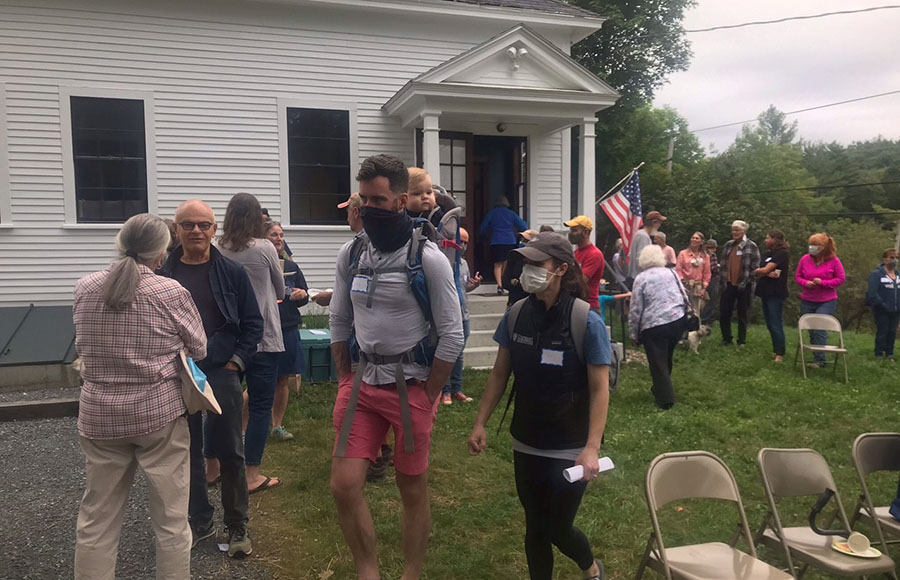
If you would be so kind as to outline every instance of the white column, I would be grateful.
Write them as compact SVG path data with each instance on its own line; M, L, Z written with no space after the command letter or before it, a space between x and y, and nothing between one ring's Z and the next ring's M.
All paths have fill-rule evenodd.
M423 167L432 177L433 182L440 183L441 178L440 173L439 114L425 114L423 117Z
M579 159L579 174L578 178L579 188L579 206L582 214L588 216L592 221L596 221L595 200L595 127L596 119L586 119L580 128ZM591 235L592 241L596 241L596 223Z

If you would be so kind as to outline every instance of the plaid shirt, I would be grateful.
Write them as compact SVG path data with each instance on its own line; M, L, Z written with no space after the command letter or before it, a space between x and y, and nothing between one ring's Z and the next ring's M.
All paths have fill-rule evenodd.
M753 273L759 266L761 258L758 246L746 236L738 245L738 249L741 253L741 271L737 287L743 289L749 285L754 286L756 282L756 278ZM729 276L728 272L729 264L729 257L735 242L732 238L725 244L722 253L720 263L720 283L724 286L728 284Z
M710 267L710 272L712 277L720 275L720 270L717 256L715 251L707 251L709 259Z
M188 291L175 281L155 275L149 268L139 264L140 280L134 301L122 311L111 310L102 301L102 287L109 270L89 274L76 283L73 316L76 332L76 348L83 362L78 428L83 437L101 440L117 439L147 434L159 430L186 411L181 392L179 351L186 348L188 356L202 360L206 355L206 337L199 314Z

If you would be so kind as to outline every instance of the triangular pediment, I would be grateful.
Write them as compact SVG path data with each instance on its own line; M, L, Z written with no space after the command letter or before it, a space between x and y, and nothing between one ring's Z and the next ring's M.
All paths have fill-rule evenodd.
M519 25L485 42L430 70L413 80L414 83L490 86L529 89L547 89L582 92L613 96L617 96L616 91L545 38L525 25Z

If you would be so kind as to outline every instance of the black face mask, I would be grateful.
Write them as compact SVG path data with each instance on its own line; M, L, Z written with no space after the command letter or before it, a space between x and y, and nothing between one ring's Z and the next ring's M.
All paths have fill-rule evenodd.
M364 229L375 248L382 252L392 252L402 247L411 237L413 221L405 211L396 212L383 209L365 206L361 208L360 213Z
M584 238L584 234L578 233L574 233L570 232L567 236L569 242L573 245L577 245L582 242Z

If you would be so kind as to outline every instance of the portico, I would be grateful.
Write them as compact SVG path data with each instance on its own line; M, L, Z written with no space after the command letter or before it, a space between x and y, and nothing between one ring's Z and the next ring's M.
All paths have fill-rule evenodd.
M433 176L441 176L434 180L447 188L448 166L465 165L466 187L454 184L452 189L464 193L467 199L461 201L464 206L491 206L493 200L478 199L477 184L472 183L471 174L474 170L471 152L467 151L465 164L448 158L445 135L454 134L461 143L471 144L472 139L464 136L514 136L524 138L522 156L528 160L520 181L534 185L528 193L510 201L514 209L518 206L524 219L532 224L542 219L535 196L542 195L541 183L561 176L542 175L536 153L546 146L560 142L566 129L579 126L578 166L577 191L573 191L580 213L593 216L595 199L594 128L597 112L615 104L619 94L552 43L525 25L517 26L430 70L407 83L383 107L385 113L398 119L405 128L418 129L419 141L417 162Z

